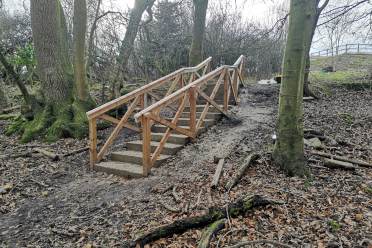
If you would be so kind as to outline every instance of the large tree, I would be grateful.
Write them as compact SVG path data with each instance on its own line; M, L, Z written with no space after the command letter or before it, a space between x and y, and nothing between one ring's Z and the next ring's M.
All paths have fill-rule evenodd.
M49 141L53 141L61 137L80 137L84 135L87 130L86 117L85 112L90 109L93 104L87 94L86 89L77 90L81 85L74 84L74 72L68 51L68 46L67 31L65 17L61 4L59 0L31 0L31 21L38 75L41 83L41 103L38 109L33 109L34 114L32 120L23 120L16 123L10 128L10 132L19 127L23 132L22 141L26 142L39 135L43 136ZM81 68L79 67L74 71L79 71L81 77ZM80 45L76 43L74 47L80 49ZM79 24L76 30L80 31Z
M309 173L305 166L304 159L303 124L303 89L304 73L306 58L308 53L307 46L311 41L313 21L317 12L317 0L291 0L290 5L290 17L288 34L283 63L283 78L280 91L279 103L278 132L278 136L273 153L273 157L276 163L280 166L290 175L306 176Z
M192 65L196 65L202 61L202 53L203 41L205 34L205 30L206 16L208 5L208 0L193 0L194 10L194 16L193 20L194 20L193 26L192 37L192 42L190 51L189 56L189 64Z

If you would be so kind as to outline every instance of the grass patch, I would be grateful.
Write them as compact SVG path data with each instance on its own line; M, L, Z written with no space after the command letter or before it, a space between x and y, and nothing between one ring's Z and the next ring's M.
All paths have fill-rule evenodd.
M329 226L331 231L333 232L337 232L341 227L341 224L334 220L330 220L328 223Z

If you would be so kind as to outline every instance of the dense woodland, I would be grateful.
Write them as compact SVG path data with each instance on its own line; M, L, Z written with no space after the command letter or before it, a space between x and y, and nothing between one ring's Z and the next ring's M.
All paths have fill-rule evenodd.
M371 247L372 137L372 3L367 0L291 0L268 4L267 15L251 18L243 11L258 4L254 1L160 0L135 0L132 8L118 8L116 1L96 0L24 0L22 8L12 9L13 0L0 0L0 215L0 247L11 247L118 247ZM133 179L95 170L95 162L111 160L107 153L131 147L123 142L139 140L145 178ZM173 155L164 165L151 171L146 166L155 164L169 140L181 139L183 135L192 142ZM151 128L156 128L155 121L166 127L153 152ZM213 107L223 119L212 128L206 122ZM165 93L145 90L169 79ZM144 94L128 99L137 89L144 89ZM198 129L211 129L200 135Z

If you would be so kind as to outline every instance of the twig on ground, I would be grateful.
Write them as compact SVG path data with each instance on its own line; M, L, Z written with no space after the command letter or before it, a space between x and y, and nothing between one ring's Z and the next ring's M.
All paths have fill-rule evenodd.
M236 244L232 246L227 247L230 248L237 248L249 245L260 244L265 244L263 243L274 245L276 247L294 248L294 247L277 241L264 239L262 240L246 241Z

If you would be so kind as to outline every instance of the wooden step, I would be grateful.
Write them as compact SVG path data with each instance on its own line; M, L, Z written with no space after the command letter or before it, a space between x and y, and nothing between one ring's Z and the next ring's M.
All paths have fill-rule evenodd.
M163 150L162 150L161 154L169 155L173 155L183 148L183 145L174 144L170 143L167 142L164 146ZM143 149L143 141L141 140L137 140L135 141L127 142L127 146L128 150L138 151L142 151ZM156 149L160 144L160 142L154 141L153 141L149 144L151 144L151 152L154 152Z
M168 127L163 125L158 124L160 125L155 125L152 127L152 131L155 133L165 133ZM203 132L207 129L205 127L201 127L200 129L199 127L199 133ZM189 129L189 126L179 126L182 128ZM180 134L176 131L172 131L174 132L178 134Z
M109 161L107 162L103 162L96 164L95 169L98 171L125 177L138 178L143 176L143 167L137 164L128 163L113 161Z
M177 126L188 126L190 121L190 119L188 118L179 118L177 122ZM215 124L216 120L212 119L204 119L203 124L203 126L210 126L214 124ZM168 121L172 121L172 119L170 118L166 118ZM198 122L198 119L197 120Z
M204 110L205 106L206 105L196 105L196 112L202 112ZM213 106L209 106L209 108L208 112L218 112L218 110L216 110ZM184 109L185 112L190 112L190 107L188 106L187 105Z
M142 165L143 161L143 156L142 152L138 151L131 151L127 150L129 151L122 151L112 152L111 155L111 160L119 162L131 163L135 164ZM156 161L154 166L158 166L166 160L172 156L161 154Z
M217 112L209 112L206 114L206 118L209 119L213 119L217 120L221 118L222 116L222 114ZM189 118L190 116L190 112L183 112L181 116L181 118ZM196 117L198 118L200 117L202 112L196 112Z
M204 110L205 106L205 104L201 104L196 105L196 111L198 112L202 112ZM208 112L211 113L215 112L217 113L221 113L213 106L209 106L209 108ZM184 109L185 112L190 112L190 107L188 106L187 105ZM223 108L223 106L224 105L220 104L220 107ZM229 110L232 106L233 105L229 105Z
M167 142L168 143L170 143L182 145L186 145L190 140L190 139L188 136L180 134L171 134L168 139ZM164 133L152 133L151 135L151 139L154 141L160 142L160 141L164 135Z

